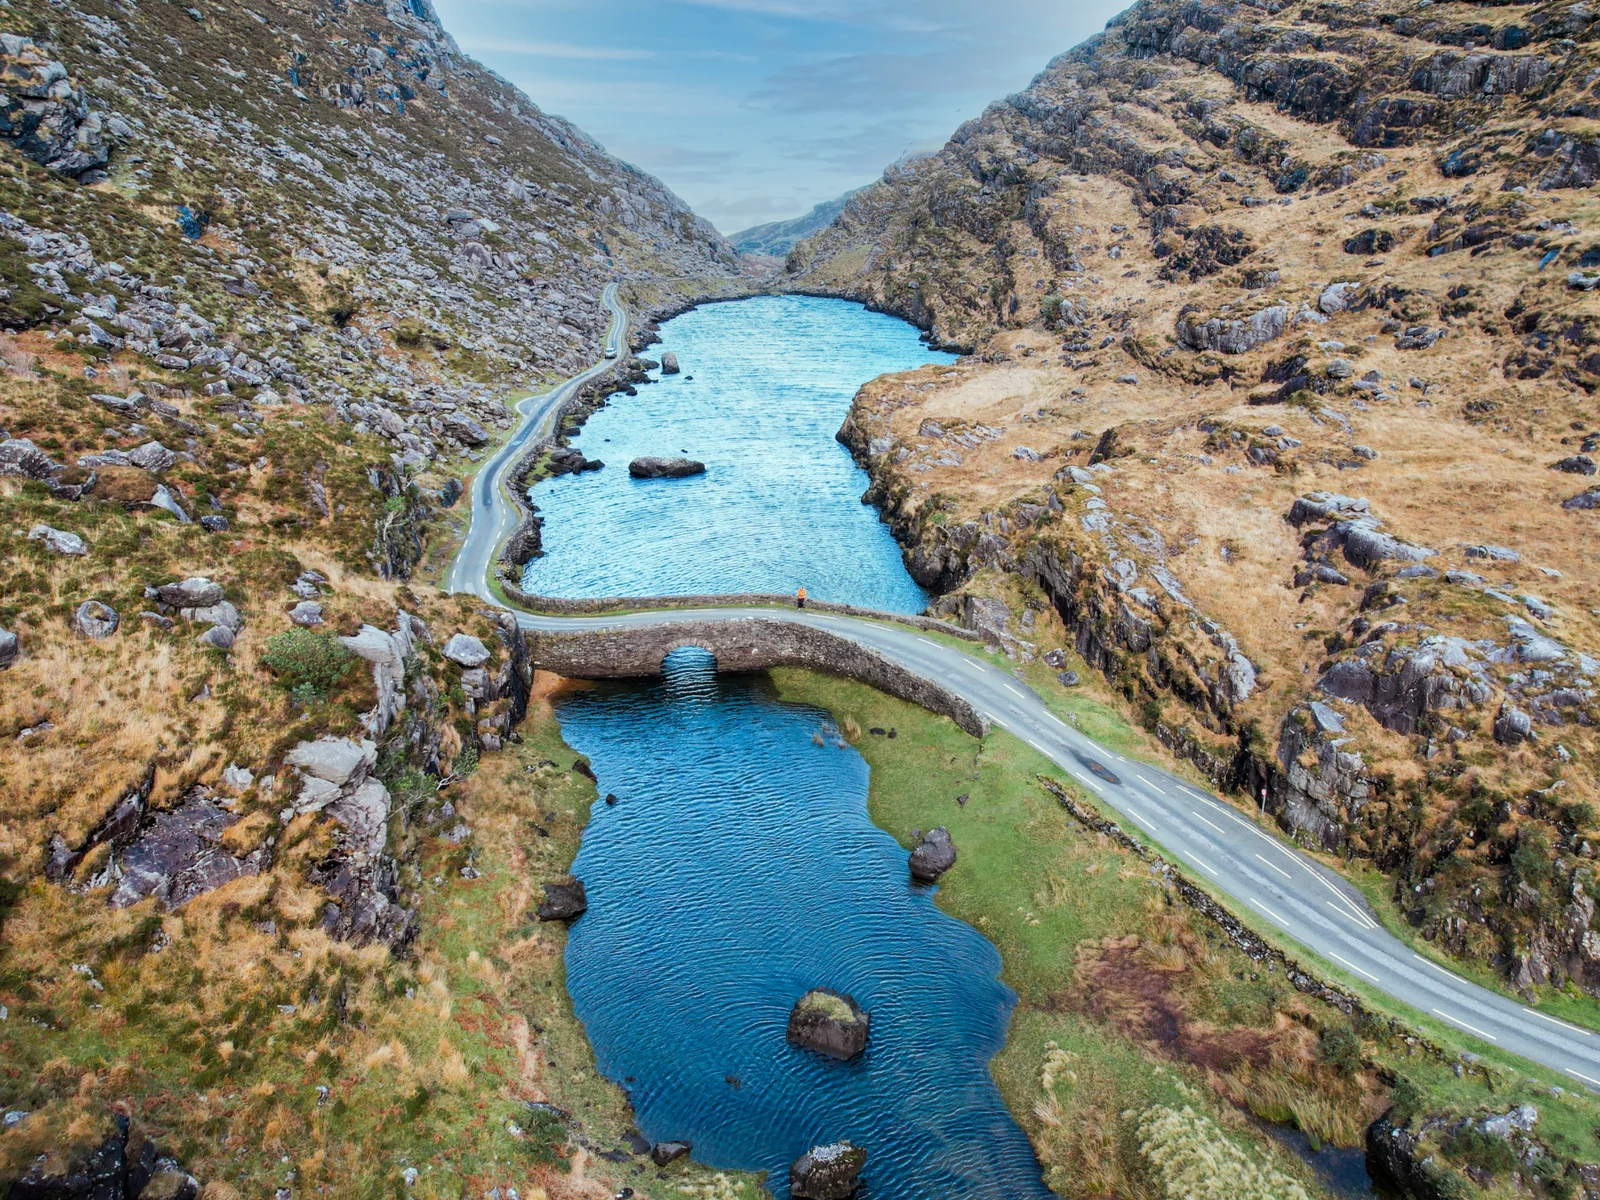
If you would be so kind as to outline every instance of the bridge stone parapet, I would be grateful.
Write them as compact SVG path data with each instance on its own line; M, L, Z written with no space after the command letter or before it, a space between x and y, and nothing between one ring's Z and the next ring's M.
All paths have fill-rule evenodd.
M662 676L665 656L682 647L699 647L714 655L719 672L750 672L778 666L796 666L849 678L952 719L958 727L978 738L988 733L988 721L959 695L853 640L807 625L778 618L753 617L714 621L689 619L649 624L585 629L527 629L534 666L572 678L649 678Z

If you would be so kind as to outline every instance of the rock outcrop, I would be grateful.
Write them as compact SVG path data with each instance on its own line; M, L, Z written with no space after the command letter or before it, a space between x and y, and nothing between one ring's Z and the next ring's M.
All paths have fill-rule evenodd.
M790 1194L797 1200L847 1200L855 1194L860 1173L867 1161L867 1152L845 1140L812 1148L793 1163L790 1170Z
M853 1058L865 1050L870 1030L870 1015L850 997L828 988L817 988L806 993L792 1007L785 1038L790 1043L841 1061Z
M680 373L679 361L675 353L671 351L665 351L661 357L660 368L663 375L674 375Z
M566 881L547 882L543 885L544 899L537 905L536 914L541 921L571 922L587 911L587 898L585 886L581 879L574 877Z

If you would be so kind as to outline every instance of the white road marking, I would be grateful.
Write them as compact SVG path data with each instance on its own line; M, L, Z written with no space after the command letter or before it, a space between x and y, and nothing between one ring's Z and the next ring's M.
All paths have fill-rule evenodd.
M929 639L919 636L915 639L925 644L932 646L936 648L940 648L938 644L933 642Z
M1497 1042L1498 1038L1479 1029L1437 1008L1432 1008L1432 1012L1450 1022L1480 1037L1492 1042Z
M1008 683L1004 685L1007 689L1020 698L1027 699L1026 695L1021 691L1012 685Z
M1219 878L1219 873L1207 863L1192 852L1185 850L1184 853L1194 862L1214 876Z
M1226 836L1225 831L1195 810L1193 810L1193 815L1220 834Z
M1443 975L1453 982L1459 983L1464 981L1457 978L1454 974L1443 967L1420 955L1413 952L1413 958Z
M1600 1081L1583 1074L1569 1067L1565 1068L1567 1073L1595 1087L1600 1088Z
M1281 916L1253 897L1249 897L1249 902L1253 904L1264 912L1281 926L1286 926L1287 922Z
M1156 784L1149 780L1140 773L1134 771L1133 774L1143 783L1158 794L1165 796L1164 791Z
M1272 863L1259 853L1254 856L1266 866L1275 871L1286 879L1292 880L1292 877L1286 872Z
M1351 920L1363 928L1376 929L1376 925L1359 913L1352 912L1330 900L1325 903L1339 915Z
M1353 963L1334 952L1329 951L1329 957L1342 964L1349 969L1358 973L1366 977L1376 983L1381 983L1377 976L1357 966Z
M1583 1036L1588 1037L1594 1036L1592 1032L1539 1012L1531 1008L1524 1006L1523 1010L1529 1014Z
M1040 745L1030 739L1025 739L1028 745L1047 757L1049 757L1049 753Z

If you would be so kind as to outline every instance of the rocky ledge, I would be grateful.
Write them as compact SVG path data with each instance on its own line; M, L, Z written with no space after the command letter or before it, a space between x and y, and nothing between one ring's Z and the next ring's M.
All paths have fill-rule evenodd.
M865 1049L869 1033L870 1017L851 997L827 988L817 988L808 992L798 1000L791 1011L786 1036L788 1042L842 1061L853 1058Z
M790 1178L791 1196L796 1200L847 1200L856 1193L857 1180L868 1156L865 1150L845 1141L811 1148L791 1165Z
M629 466L629 475L636 479L680 478L706 473L705 463L682 457L661 457L645 456L634 459Z

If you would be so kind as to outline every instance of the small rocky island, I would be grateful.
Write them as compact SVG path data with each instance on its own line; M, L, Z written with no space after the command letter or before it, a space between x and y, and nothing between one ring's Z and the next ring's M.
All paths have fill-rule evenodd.
M680 457L663 457L645 456L634 459L629 466L629 474L635 479L679 478L702 474L706 471L705 464L696 460Z
M851 997L827 988L817 988L808 992L797 1001L791 1012L786 1035L788 1042L842 1061L855 1057L865 1049L869 1033L870 1017Z
M791 1196L796 1200L846 1200L855 1194L859 1174L866 1162L867 1152L845 1140L830 1144L814 1147L791 1164Z
M587 911L586 889L582 880L574 877L568 882L551 882L543 885L545 898L537 907L536 914L541 921L556 921L571 922Z
M928 883L935 882L955 864L957 856L955 847L947 829L941 826L926 833L912 850L909 857L909 867L912 877L919 882Z

